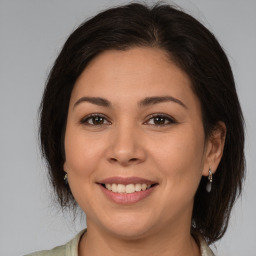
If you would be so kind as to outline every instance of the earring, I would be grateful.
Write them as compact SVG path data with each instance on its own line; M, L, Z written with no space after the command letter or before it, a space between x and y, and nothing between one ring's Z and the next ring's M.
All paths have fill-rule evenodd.
M67 185L68 185L68 174L66 173L64 177L64 184Z
M211 192L212 184L212 172L210 167L209 169L208 182L206 186L206 190L209 194Z

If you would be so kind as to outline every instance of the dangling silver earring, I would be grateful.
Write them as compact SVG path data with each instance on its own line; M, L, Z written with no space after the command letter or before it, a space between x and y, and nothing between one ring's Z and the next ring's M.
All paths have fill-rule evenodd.
M64 177L64 184L67 185L68 185L68 174L66 173Z
M206 186L206 190L209 194L211 192L212 186L212 172L210 167L209 169L208 182Z

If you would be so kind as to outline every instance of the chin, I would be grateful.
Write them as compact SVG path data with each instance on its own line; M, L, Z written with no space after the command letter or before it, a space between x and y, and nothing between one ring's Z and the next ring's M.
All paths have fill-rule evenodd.
M154 222L152 218L144 213L142 214L129 214L121 213L109 219L105 219L103 224L102 225L103 228L107 233L122 239L127 240L136 240L144 237L150 233L150 230L153 230L153 224Z
M128 225L112 227L109 230L113 235L118 237L119 239L128 240L136 240L141 239L149 235L149 230L151 230L152 229L147 226L142 226L137 224L133 225Z

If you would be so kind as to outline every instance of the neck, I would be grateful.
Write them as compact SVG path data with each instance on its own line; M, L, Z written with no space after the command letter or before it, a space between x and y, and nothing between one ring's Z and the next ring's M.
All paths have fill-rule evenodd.
M159 230L159 232L154 231L154 235L145 236L140 238L132 239L128 239L120 238L120 236L112 235L106 231L97 229L92 225L87 225L87 232L82 238L79 245L79 256L83 256L87 255L96 256L100 255L109 256L115 256L119 255L126 256L160 256L171 256L169 255L182 256L188 255L195 256L200 256L200 251L194 239L190 234L189 230L179 230L175 232L168 228Z

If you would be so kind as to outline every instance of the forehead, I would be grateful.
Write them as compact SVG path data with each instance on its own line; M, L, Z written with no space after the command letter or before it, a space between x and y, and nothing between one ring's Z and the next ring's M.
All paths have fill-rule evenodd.
M124 51L116 50L109 50L102 53L95 57L84 70L76 82L72 94L72 98L77 98L83 96L98 96L107 97L110 99L118 96L120 100L122 95L133 99L139 97L147 97L158 95L163 95L170 94L176 97L183 98L188 96L195 97L191 89L191 83L190 79L186 73L178 67L175 63L170 60L165 51L155 48L144 48L137 47Z

